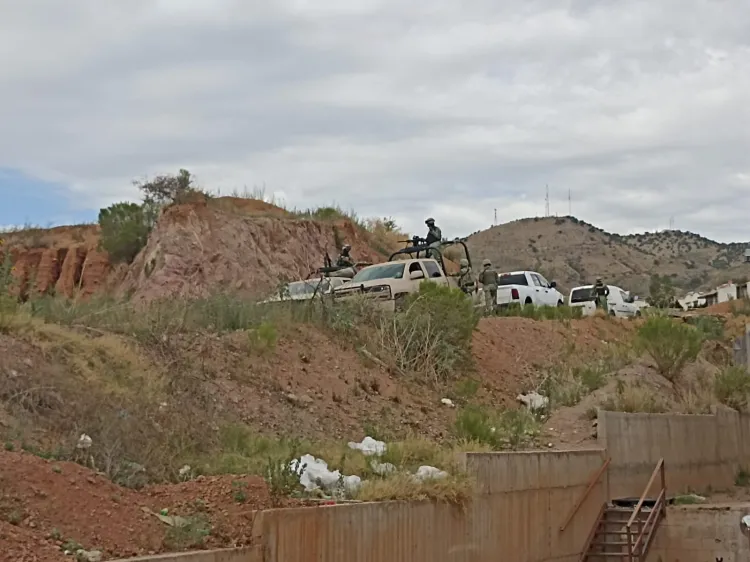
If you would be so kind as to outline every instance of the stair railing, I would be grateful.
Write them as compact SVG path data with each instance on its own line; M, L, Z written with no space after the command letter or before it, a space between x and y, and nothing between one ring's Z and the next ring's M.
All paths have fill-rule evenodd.
M628 558L630 562L636 561L640 562L645 554L660 518L666 517L666 485L664 465L664 460L662 457L657 464L643 493L626 525L628 549ZM641 524L639 517L642 511L643 505L658 475L660 476L660 492L654 505L645 523ZM634 537L632 526L635 521L638 521L638 534Z
M564 522L559 529L560 533L564 531L570 523L596 484L605 472L611 461L611 458L607 458L596 472L592 476L589 480L586 488L575 504L571 509Z

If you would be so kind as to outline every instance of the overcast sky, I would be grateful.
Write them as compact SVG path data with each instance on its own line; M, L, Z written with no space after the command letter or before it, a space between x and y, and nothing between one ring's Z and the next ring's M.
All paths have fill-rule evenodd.
M130 183L134 178L188 168L205 187L226 193L265 185L266 192L298 208L336 203L366 216L391 216L411 231L422 231L424 218L434 215L446 236L466 234L492 225L494 208L499 222L545 214L545 184L549 184L551 214L568 215L568 190L572 197L572 214L609 230L624 233L668 227L672 215L675 227L725 241L750 239L750 17L747 0L481 0L413 2L389 0L0 0L0 224L44 224L95 219L99 207L139 196Z

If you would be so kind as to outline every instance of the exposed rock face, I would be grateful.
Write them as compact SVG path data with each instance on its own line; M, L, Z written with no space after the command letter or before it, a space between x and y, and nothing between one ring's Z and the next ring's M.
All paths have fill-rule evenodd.
M222 289L260 295L274 289L281 279L292 280L303 279L322 264L326 250L334 261L341 243L352 244L352 256L359 261L378 262L388 258L371 248L368 236L349 221L323 222L268 213L240 214L212 204L202 203L169 207L161 217L146 246L133 263L119 289L139 300L152 300L177 294L195 296L204 295L213 290Z
M13 274L14 282L11 290L25 300L32 292L60 294L70 297L77 293L89 295L98 290L106 281L110 272L109 260L106 252L98 251L98 227L88 226L60 227L47 230L32 230L13 233L5 235L5 245L9 250L14 268Z
M348 220L320 221L297 217L282 209L260 201L229 198L219 198L169 207L162 214L145 247L130 266L112 266L106 253L99 249L99 229L95 225L29 230L5 235L5 248L9 248L14 266L14 292L25 299L33 292L88 296L98 291L109 290L145 301L176 295L200 296L216 290L238 291L253 295L261 295L274 289L281 280L302 280L322 264L326 251L335 261L339 246L345 243L352 244L352 255L357 261L378 262L387 259L386 248L374 249L371 236Z

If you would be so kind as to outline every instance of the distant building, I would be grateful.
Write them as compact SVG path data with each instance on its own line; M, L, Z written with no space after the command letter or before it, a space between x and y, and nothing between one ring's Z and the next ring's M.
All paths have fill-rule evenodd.
M717 299L719 303L725 302L737 299L737 286L731 281L722 285L721 285L716 288L717 295Z
M745 262L746 262L750 263L750 248L749 248L745 250L744 255Z

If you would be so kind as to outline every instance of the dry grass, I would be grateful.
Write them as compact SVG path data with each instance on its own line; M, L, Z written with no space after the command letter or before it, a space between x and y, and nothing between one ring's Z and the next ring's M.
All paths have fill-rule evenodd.
M473 481L464 474L451 474L444 478L416 481L412 475L407 473L398 473L385 478L364 481L355 498L362 501L434 501L458 505L464 505L470 501L473 490Z

